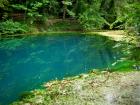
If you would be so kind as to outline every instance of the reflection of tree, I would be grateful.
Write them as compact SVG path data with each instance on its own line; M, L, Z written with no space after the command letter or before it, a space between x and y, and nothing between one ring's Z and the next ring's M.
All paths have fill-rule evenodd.
M114 56L113 58L114 55L112 51L107 47L105 47L105 51L107 52L108 57L110 60L114 60Z
M99 55L101 59L100 60L102 64L103 65L107 65L107 63L105 57L104 58L105 55L103 51L104 50L99 50Z

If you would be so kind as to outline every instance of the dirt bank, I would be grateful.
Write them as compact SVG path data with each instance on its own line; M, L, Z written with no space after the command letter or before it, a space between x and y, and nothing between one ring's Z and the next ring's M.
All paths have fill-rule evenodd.
M126 33L122 30L106 30L106 31L92 32L89 33L95 34L99 34L105 36L107 36L113 39L114 40L118 41L122 40L124 36Z

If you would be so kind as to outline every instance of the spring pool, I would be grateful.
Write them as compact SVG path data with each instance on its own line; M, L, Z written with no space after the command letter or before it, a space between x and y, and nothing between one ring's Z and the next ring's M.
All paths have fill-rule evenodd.
M19 39L8 40L2 41L0 43L0 102L2 105L6 105L17 99L20 95L22 93L29 90L37 88L40 88L43 83L51 80L58 79L63 79L64 77L73 76L78 74L87 72L93 69L100 69L110 67L113 62L114 62L121 57L120 51L118 51L114 48L112 47L117 43L114 41L110 40L106 37L94 35L78 34L68 33L70 34L41 35Z

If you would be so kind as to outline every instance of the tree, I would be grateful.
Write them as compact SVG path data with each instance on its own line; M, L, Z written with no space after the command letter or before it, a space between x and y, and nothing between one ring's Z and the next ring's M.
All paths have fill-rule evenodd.
M69 11L67 7L67 6L72 5L72 2L70 1L64 0L66 1L62 1L63 7L63 19L67 18L66 17L67 10L68 11Z

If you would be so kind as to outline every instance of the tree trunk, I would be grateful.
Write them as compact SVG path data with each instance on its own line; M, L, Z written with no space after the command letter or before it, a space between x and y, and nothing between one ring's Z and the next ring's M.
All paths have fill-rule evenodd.
M67 18L66 17L66 11L67 7L68 6L64 5L63 14L63 19Z

